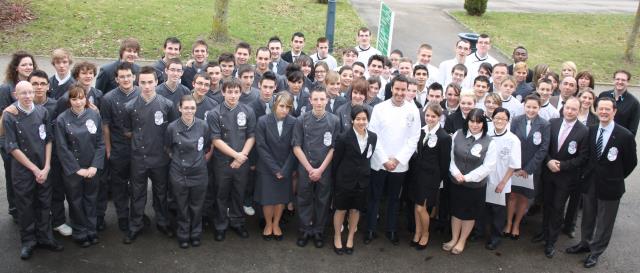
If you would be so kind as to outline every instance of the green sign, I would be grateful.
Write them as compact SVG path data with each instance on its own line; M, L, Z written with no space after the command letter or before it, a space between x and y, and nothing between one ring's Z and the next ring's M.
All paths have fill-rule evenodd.
M390 9L390 7L383 2L381 2L380 10L380 14L378 27L377 42L377 48L383 55L388 56L392 49L391 48L394 20L395 13Z

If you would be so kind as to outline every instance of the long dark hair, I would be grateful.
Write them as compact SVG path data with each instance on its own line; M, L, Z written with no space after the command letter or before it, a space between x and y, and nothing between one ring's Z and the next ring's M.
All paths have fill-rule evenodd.
M465 135L467 134L469 129L468 126L469 121L481 122L483 124L482 131L482 137L485 137L487 133L488 129L487 119L483 110L478 108L475 108L470 111L465 120L465 122L463 126L463 132Z

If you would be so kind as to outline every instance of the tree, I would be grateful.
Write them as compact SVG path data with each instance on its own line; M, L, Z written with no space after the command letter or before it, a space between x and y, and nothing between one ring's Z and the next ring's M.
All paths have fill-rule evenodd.
M214 13L212 25L211 36L210 34L212 40L220 42L225 42L229 40L229 31L227 21L228 10L229 0L215 0L214 7Z
M640 26L640 2L639 2L635 17L635 21L629 36L627 40L627 43L625 48L624 57L626 61L630 62L633 60L633 56L634 48L638 34Z

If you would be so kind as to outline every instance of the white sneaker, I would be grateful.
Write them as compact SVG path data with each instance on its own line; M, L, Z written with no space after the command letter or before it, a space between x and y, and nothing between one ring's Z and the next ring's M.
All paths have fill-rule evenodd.
M65 223L55 228L54 229L54 230L59 232L62 236L71 236L72 234L72 228Z
M255 211L253 207L249 206L243 206L243 209L246 215L253 216L255 213Z

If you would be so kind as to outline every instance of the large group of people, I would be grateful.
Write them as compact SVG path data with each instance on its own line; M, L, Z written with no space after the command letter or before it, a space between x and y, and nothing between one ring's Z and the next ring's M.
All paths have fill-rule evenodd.
M13 54L0 93L2 115L0 153L4 162L9 212L20 227L21 259L28 259L36 246L60 252L64 247L53 237L53 230L73 238L81 248L99 244L99 232L106 228L105 213L109 197L114 202L118 228L124 233L123 243L131 245L151 221L145 214L149 180L156 228L166 236L176 237L180 248L200 247L204 225L213 230L215 241L224 241L228 229L245 239L250 236L245 217L258 214L264 240L282 241L284 234L281 224L296 215L298 227L296 244L303 248L311 241L316 248L323 248L328 226L333 226L333 249L337 255L353 254L358 226L363 227L364 245L378 239L378 219L384 219L384 236L395 245L399 244L399 219L401 210L413 235L406 240L419 251L427 248L433 228L447 231L452 236L442 246L442 250L461 255L468 240L486 237L485 249L496 250L503 238L520 239L522 219L542 207L542 226L533 241L544 242L544 254L552 259L560 232L574 238L577 214L582 207L581 239L566 253L589 253L583 266L593 268L610 241L620 200L625 191L625 180L637 164L635 136L640 118L640 103L627 89L632 76L625 70L614 71L614 89L595 95L593 76L567 60L557 74L547 64L527 65L528 51L522 45L513 50L513 64L500 63L490 55L491 37L481 34L472 52L472 41L461 39L455 43L454 57L432 66L433 47L426 43L418 48L415 62L396 49L385 57L370 44L371 31L363 27L357 31L358 46L341 50L341 64L329 52L329 40L318 37L314 54L302 52L307 38L299 31L291 36L291 50L284 53L281 38L273 37L254 51L248 43L238 42L234 53L223 53L210 62L208 44L200 39L193 43L189 60L180 60L183 42L172 36L164 41L162 58L149 67L136 64L141 45L133 37L122 40L118 60L98 68L92 62L75 63L68 49L54 49L51 60L56 74L48 75L37 67L34 57L23 50ZM65 217L65 199L68 205L69 221Z

